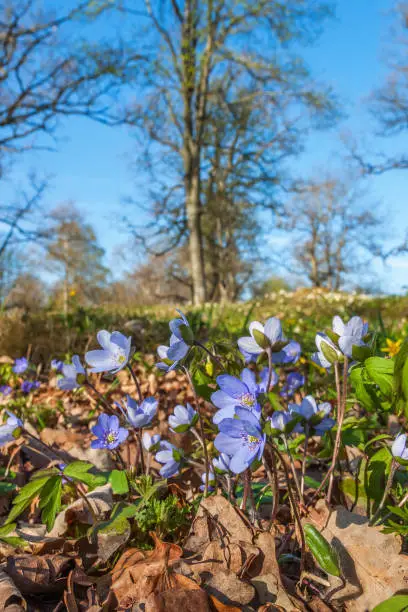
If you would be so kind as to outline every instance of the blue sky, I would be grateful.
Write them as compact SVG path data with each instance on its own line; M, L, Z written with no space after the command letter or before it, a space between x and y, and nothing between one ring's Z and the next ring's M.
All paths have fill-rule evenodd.
M15 185L33 168L42 174L52 175L51 188L44 199L49 207L72 200L85 214L87 220L95 227L100 243L107 251L107 263L117 275L126 266L117 253L117 246L126 242L126 235L121 232L119 220L124 211L123 197L130 196L138 198L134 170L131 165L137 145L135 138L125 129L112 129L82 118L70 118L61 127L58 133L57 151L29 153L15 167L8 180ZM371 90L382 83L387 70L384 62L391 17L392 0L339 0L336 19L326 25L325 31L315 46L306 50L306 58L317 79L331 84L346 106L348 118L328 133L313 133L309 139L305 153L291 163L305 175L324 169L341 168L342 146L340 136L347 131L357 136L365 134L369 145L390 151L401 150L404 141L396 139L385 143L369 138L375 127L367 113L365 101ZM400 171L373 178L368 183L373 201L382 201L392 226L387 242L390 247L398 243L408 227L408 171ZM379 262L376 267L385 291L400 292L408 283L408 256L390 261L385 269ZM285 245L285 239L272 233L269 243Z

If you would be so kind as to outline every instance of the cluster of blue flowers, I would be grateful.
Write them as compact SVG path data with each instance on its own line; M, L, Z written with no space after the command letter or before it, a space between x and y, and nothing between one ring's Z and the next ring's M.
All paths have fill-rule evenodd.
M336 425L331 415L332 407L327 401L318 403L314 397L307 395L297 404L290 400L306 382L304 375L293 367L301 357L300 343L286 339L279 318L271 317L263 324L254 320L249 326L249 336L238 338L238 347L246 363L253 364L266 358L268 365L257 373L252 366L243 368L239 376L223 373L216 377L217 388L211 395L211 402L216 409L212 417L215 436L214 445L219 454L211 459L206 456L207 445L199 407L177 405L168 420L171 431L178 434L190 432L196 437L204 451L206 461L202 489L212 490L219 475L241 474L262 459L268 436L283 439L286 446L289 435L304 434L307 441L310 436L322 436ZM152 434L142 429L150 427L157 413L158 401L153 397L142 398L139 384L130 364L132 353L131 339L116 331L111 333L103 329L96 335L101 349L88 351L84 357L85 367L77 354L69 365L54 359L50 365L58 375L58 385L61 390L71 391L87 385L96 391L89 377L92 373L116 374L127 367L135 381L138 394L137 400L127 395L124 401L107 407L112 413L117 409L117 414L101 413L91 430L95 438L91 443L92 448L114 450L128 439L130 430L134 430L143 450L161 465L160 473L163 478L173 477L190 461L184 452L158 434ZM366 347L368 327L359 317L354 317L346 324L336 315L331 331L316 334L317 351L312 358L320 366L327 369L344 362L347 374L348 360L354 358L355 348ZM158 353L161 360L156 366L166 373L179 367L188 374L188 357L193 346L200 346L209 353L208 349L196 341L191 327L185 315L178 311L179 316L169 323L171 335L168 345L159 346ZM289 366L290 370L281 386L280 397L288 401L286 410L275 410L269 415L270 405L268 396L280 382L280 377L273 367L278 366ZM7 421L0 429L0 445L10 442L23 427L22 421L9 412ZM396 438L391 450L393 457L408 460L407 439L404 433ZM29 368L28 360L17 359L13 367L14 373L21 374ZM29 392L38 386L38 382L26 379L22 384L22 391ZM10 392L4 385L0 390L5 396ZM200 432L195 428L200 421Z

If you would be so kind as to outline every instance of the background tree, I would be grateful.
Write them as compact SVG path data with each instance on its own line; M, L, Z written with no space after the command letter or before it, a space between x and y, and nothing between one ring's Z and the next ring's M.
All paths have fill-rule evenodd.
M388 54L389 73L386 82L373 93L370 98L370 107L371 113L378 127L377 135L388 139L400 135L408 133L408 1L395 3L395 20L393 28L390 34L391 47ZM349 145L353 157L366 174L381 174L389 170L408 169L408 156L405 151L390 156L380 152L374 156L370 153L361 150L355 142Z
M59 281L55 286L57 301L61 303L65 315L68 311L70 297L75 298L75 303L85 305L98 303L107 281L108 271L103 264L104 250L99 246L94 232L91 226L85 222L80 212L71 203L60 206L51 212L50 218L51 222L47 230L49 239L46 244L46 259L49 269L59 277Z
M136 53L131 57L126 54L119 37L116 42L100 36L98 29L99 24L114 8L114 4L108 0L69 0L65 2L45 3L40 0L2 0L0 4L0 180L4 180L10 167L27 151L38 148L47 148L53 145L59 120L74 115L86 116L98 121L110 124L118 123L116 98L119 86L123 84L127 70L131 71L139 57ZM47 183L30 177L27 188L16 190L15 198L0 195L0 260L7 250L24 241L36 241L41 238L42 222L38 226L36 217Z
M316 180L299 188L299 192L287 203L279 220L279 228L290 233L290 246L284 249L286 254L279 253L279 264L287 267L290 272L307 280L314 287L325 287L332 290L338 290L354 276L358 277L363 270L366 279L368 265L374 257L383 257L381 230L385 223L379 214L373 212L374 205L364 205L363 194L358 182L352 178L329 177L324 180Z
M328 92L317 86L298 52L302 45L311 42L319 32L323 22L331 14L326 2L274 2L234 0L167 0L160 2L144 1L145 10L123 9L137 17L138 28L133 37L144 42L143 53L144 59L143 70L136 81L139 101L128 110L127 121L142 130L148 143L145 159L147 168L154 171L154 186L149 193L153 216L152 222L145 228L133 224L133 230L141 242L151 250L153 244L157 253L163 253L187 243L189 248L189 269L195 303L202 303L207 297L205 258L204 216L206 212L205 189L210 169L206 163L206 148L214 147L214 140L207 142L209 124L223 113L230 113L229 122L237 109L236 120L242 121L244 113L263 112L266 118L276 118L264 135L261 148L257 142L241 153L247 157L246 169L253 178L277 173L275 156L265 164L268 146L279 138L283 147L289 138L282 134L303 134L306 124L310 128L310 115L326 119L332 114L333 106ZM245 195L235 199L239 207L248 203L252 188L249 177ZM245 132L245 124L254 128L255 122L247 119L241 125ZM229 83L224 91L222 83Z

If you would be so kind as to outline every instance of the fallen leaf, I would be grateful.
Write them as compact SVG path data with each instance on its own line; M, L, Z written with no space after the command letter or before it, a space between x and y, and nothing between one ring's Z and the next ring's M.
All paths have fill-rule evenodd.
M8 557L5 571L12 579L18 589L24 594L50 593L63 591L65 587L68 573L73 567L75 562L72 558L61 555L47 555L40 557L26 554L13 557Z
M168 584L169 570L180 558L183 550L177 545L162 542L152 533L156 548L152 551L142 551L138 549L128 549L121 556L110 574L102 577L97 584L97 590L101 601L105 601L105 605L128 609L135 603L145 603L148 597L153 593L159 593L167 589Z
M400 591L404 591L407 587L408 579L408 558L404 555L399 554L401 546L398 538L391 534L383 534L379 528L368 526L368 520L360 515L349 512L340 505L330 513L323 500L321 500L309 517L338 553L342 572L346 581L346 586L333 595L333 601L344 605L345 609L354 612L365 612L372 609L378 604ZM337 587L339 579L329 578L333 585Z
M254 587L250 584L241 580L232 572L228 570L220 570L216 573L210 575L203 586L208 594L215 596L221 602L227 605L241 607L247 605L254 599L256 592Z
M0 569L0 612L7 612L13 610L13 612L24 611L27 609L26 603L22 596L21 592L18 589L10 576L4 571Z

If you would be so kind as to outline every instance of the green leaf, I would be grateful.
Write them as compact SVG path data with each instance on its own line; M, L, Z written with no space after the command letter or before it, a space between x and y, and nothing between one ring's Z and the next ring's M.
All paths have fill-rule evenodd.
M372 353L370 348L367 346L361 346L353 345L352 348L352 356L354 360L361 362L365 362L370 357Z
M62 478L61 476L57 476L50 478L43 488L40 494L40 502L39 506L42 510L42 516L41 514L42 522L47 526L47 531L51 530L55 522L55 517L61 506Z
M127 476L126 471L114 470L110 473L109 480L112 487L113 493L117 495L121 495L125 494L129 492L129 485Z
M114 520L116 518L120 516L127 518L132 518L136 515L139 510L140 502L137 504L129 504L125 502L118 502L113 508L111 513L110 520Z
M16 485L14 483L4 482L0 482L0 496L3 495L5 495L15 490L16 489Z
M107 476L101 473L94 474L89 472L91 469L95 469L92 463L81 461L74 461L65 467L64 471L64 475L75 480L86 484L90 490L107 483Z
M321 483L313 478L307 475L305 475L304 480L305 485L310 488L315 489L317 490L320 486Z
M364 452L366 453L369 447L376 442L378 442L384 440L388 440L392 438L389 434L381 434L377 436L368 441L364 447Z
M384 492L385 483L388 476L392 460L392 456L388 448L381 448L371 457L367 467L368 480L367 487L367 493L370 498L378 502L381 500Z
M408 610L408 595L394 595L394 596L384 601L373 608L372 612L403 612Z
M371 357L365 361L365 366L370 377L378 386L383 394L387 397L391 397L393 392L393 384L394 364L393 360L380 357Z
M8 524L14 521L30 504L33 499L37 496L48 481L50 477L45 477L30 481L29 483L22 488L14 500L11 510L5 524Z
M311 524L308 523L304 525L304 530L306 542L315 559L318 564L327 574L339 577L341 573L338 560L336 553L329 543L319 531Z
M353 428L349 428L342 431L341 437L344 445L349 446L354 446L360 448L364 446L365 441L365 437L364 432L362 429Z

